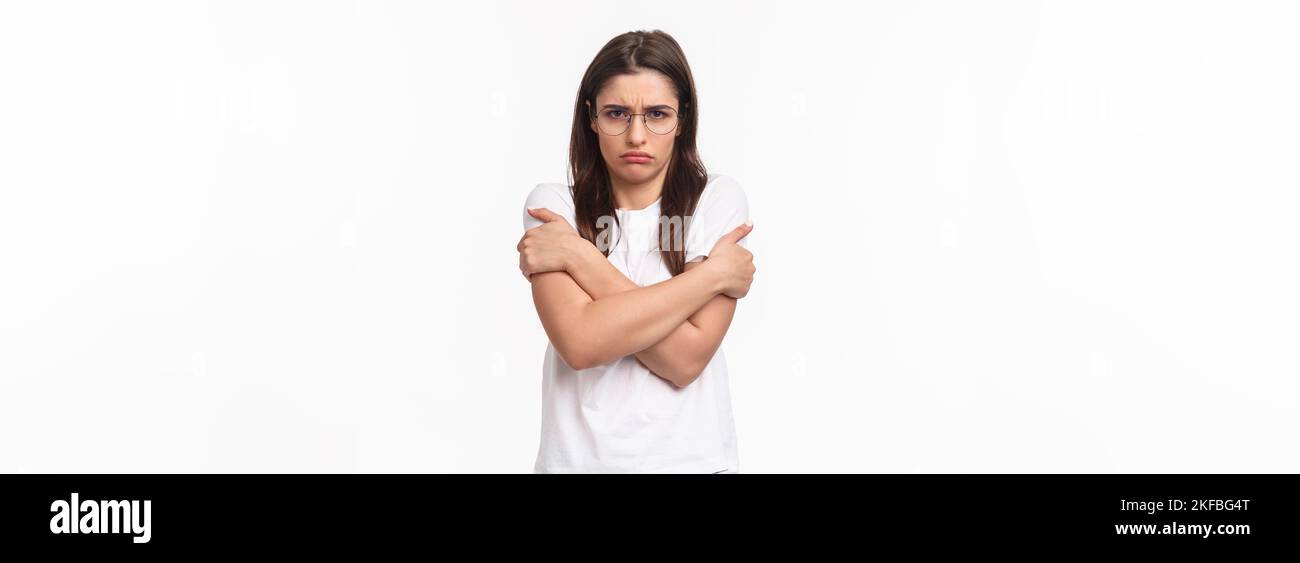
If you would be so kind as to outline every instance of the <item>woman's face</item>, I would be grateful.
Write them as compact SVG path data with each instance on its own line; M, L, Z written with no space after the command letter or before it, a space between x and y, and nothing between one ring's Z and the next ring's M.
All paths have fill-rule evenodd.
M680 106L671 81L661 73L654 71L642 71L635 74L619 75L612 79L597 93L591 127L597 134L603 159L613 178L629 184L642 184L664 174L673 153L675 139L681 132L679 120L671 131L662 131L673 119L664 116L680 117ZM630 114L637 114L621 134L611 135L601 129L607 129L611 119L625 118ZM649 158L627 154L631 151L645 153ZM640 114L648 114L649 127ZM657 126L661 132L653 131Z

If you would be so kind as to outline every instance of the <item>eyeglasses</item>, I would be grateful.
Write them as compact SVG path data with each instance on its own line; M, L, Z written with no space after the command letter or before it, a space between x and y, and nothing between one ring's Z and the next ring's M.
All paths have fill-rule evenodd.
M671 133L676 129L679 120L675 109L666 106L651 109L644 113L630 113L624 109L614 108L608 108L601 111L595 116L599 130L604 134L614 136L621 135L629 129L633 116L641 116L646 129L655 134L664 135Z

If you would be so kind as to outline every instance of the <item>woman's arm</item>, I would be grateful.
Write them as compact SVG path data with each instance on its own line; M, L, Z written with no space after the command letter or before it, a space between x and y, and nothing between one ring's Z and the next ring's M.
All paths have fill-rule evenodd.
M719 347L734 316L737 300L722 294L715 296L678 326L663 339L648 348L636 353L636 357L655 374L679 387L685 387L694 381L705 368ZM638 285L623 274L592 245L586 244L590 251L582 253L567 270L578 285L595 300L616 294L637 289ZM686 264L686 270L690 271L702 265L702 261Z
M549 272L563 269L588 297L595 301L640 288L615 268L594 246L571 230L563 218L545 209L534 209L528 213L545 222L544 226L532 230L520 241L521 269L527 278L532 272ZM734 314L737 298L722 294L713 297L659 341L635 353L636 357L655 374L679 387L685 387L695 380L712 358L726 333ZM748 252L735 244L752 230L752 225L744 224L722 238L714 247L720 258L714 265L723 265L734 262L732 269L743 273L748 269L748 279L752 280L752 261ZM686 264L687 272L698 269L700 262Z
M559 271L533 274L531 278L533 299L545 331L564 361L575 369L584 369L611 362L621 357L634 354L651 346L665 337L688 318L726 288L723 273L711 268L696 268L691 271L657 284L607 296L601 299L592 299L567 272Z

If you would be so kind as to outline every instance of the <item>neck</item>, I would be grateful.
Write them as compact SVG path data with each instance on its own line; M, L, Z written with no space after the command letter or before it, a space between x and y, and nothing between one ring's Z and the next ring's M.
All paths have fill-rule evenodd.
M630 183L610 175L611 185L616 206L621 209L638 210L648 207L660 197L668 167L666 165L656 176L642 183Z

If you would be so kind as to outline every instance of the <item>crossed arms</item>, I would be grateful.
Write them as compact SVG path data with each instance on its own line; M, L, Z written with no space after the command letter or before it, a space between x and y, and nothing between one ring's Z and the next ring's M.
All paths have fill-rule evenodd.
M577 371L604 364L632 354L653 373L680 388L692 384L712 358L731 324L737 300L747 294L755 272L751 254L737 243L752 230L752 224L744 223L720 238L704 261L687 263L685 273L643 288L625 276L592 244L578 235L564 218L544 208L530 209L529 214L545 223L526 232L518 246L521 272L531 281L534 304L547 335L564 362Z

